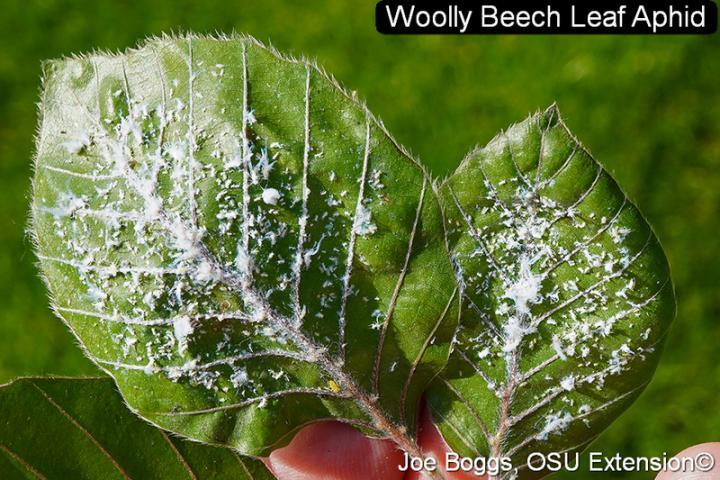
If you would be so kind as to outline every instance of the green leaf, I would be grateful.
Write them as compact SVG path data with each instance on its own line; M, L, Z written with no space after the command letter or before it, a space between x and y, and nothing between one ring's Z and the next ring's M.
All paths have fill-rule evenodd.
M182 479L194 480L211 479L269 480L274 478L259 460L243 458L231 450L209 446L178 439L144 422L129 411L110 378L21 378L0 388L0 416L2 423L0 430L0 477L7 480L22 479L113 479L145 478L175 480Z
M674 296L666 259L650 227L610 177L565 127L555 106L500 134L484 148L473 151L439 189L447 218L450 247L463 292L462 325L447 368L431 388L428 398L434 416L451 448L466 455L510 457L523 479L541 476L525 468L529 452L572 452L582 449L631 404L649 382L657 363L665 335L674 316Z
M400 148L367 109L312 64L282 56L251 39L191 37L152 39L138 49L119 55L93 55L50 62L45 68L33 205L37 251L57 312L75 333L91 359L113 376L129 405L143 417L167 429L203 442L228 445L247 455L262 455L288 442L295 431L308 422L330 418L350 423L370 434L392 438L407 450L418 453L413 437L416 405L430 380L445 366L457 321L458 292L446 248L441 210L433 186L422 168Z

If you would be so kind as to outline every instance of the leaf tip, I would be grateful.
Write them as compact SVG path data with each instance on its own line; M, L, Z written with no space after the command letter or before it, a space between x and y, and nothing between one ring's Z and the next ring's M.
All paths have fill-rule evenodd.
M554 102L539 115L540 125L542 129L547 129L552 128L562 123L560 111L558 106L556 102Z

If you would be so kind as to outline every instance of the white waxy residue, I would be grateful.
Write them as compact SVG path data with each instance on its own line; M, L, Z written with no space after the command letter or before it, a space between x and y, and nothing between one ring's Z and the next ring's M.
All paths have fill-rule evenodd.
M358 209L357 215L353 227L356 233L361 236L368 236L374 234L377 230L377 226L372 223L372 214L369 208L363 206Z
M176 318L173 322L173 332L175 337L178 342L180 352L184 352L187 347L187 342L188 336L192 334L194 330L190 318L186 316L181 316Z
M269 205L277 205L279 200L280 200L281 196L278 190L274 188L265 188L262 193L262 198L263 202Z

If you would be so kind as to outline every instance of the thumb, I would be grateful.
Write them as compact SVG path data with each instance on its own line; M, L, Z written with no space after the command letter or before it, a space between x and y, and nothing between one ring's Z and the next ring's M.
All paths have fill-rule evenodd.
M337 422L320 422L308 426L299 431L290 444L273 452L265 462L279 480L403 480L403 473L398 469L403 458L403 454L392 441L368 438L349 425Z
M337 422L328 421L309 425L300 430L288 445L275 451L264 461L279 480L425 480L428 478L421 472L410 471L406 475L399 469L405 462L404 455L392 441L368 438L349 425ZM465 472L447 472L444 468L446 452L451 452L434 423L428 409L424 407L421 415L418 436L419 445L427 456L436 458L441 471L454 480L480 480L488 478Z
M421 414L418 438L419 444L425 455L436 459L439 471L443 472L449 478L456 480L486 480L488 476L484 475L480 476L470 472L464 471L449 472L445 469L446 463L445 459L447 453L452 453L452 451L443 438L434 423L429 408L425 405ZM421 473L411 471L406 475L405 480L430 480L428 476Z
M677 454L674 458L679 460L678 465L687 467L674 472L664 471L657 475L656 480L720 480L720 443L706 443L690 447Z

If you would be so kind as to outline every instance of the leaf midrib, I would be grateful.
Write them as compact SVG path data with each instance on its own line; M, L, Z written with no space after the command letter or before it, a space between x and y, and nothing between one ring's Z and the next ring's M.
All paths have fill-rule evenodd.
M513 415L511 411L514 396L519 388L526 383L528 379L554 362L557 356L552 357L529 371L523 373L518 370L520 349L516 347L506 359L507 370L503 387L498 392L501 402L497 416L498 426L494 435L486 435L492 456L497 457L506 456L511 457L527 444L536 439L535 434L514 447L505 445L507 436L513 427L536 411L547 405L564 391L559 387L548 391L546 396L520 413ZM532 324L537 325L554 314L564 309L590 294L610 281L623 275L646 251L653 241L653 234L650 230L646 243L620 269L603 277L565 301L539 316ZM481 235L475 230L473 221L460 202L448 178L443 185L446 189L468 228L469 234L479 245L492 269L498 275L507 281L508 273L500 267L500 262L492 256ZM512 163L520 178L537 193L548 183L538 179L543 161L545 138L547 132L552 125L552 116L544 129L540 128L540 148L534 181L530 182L519 168L508 135L503 133ZM618 219L628 203L627 197L623 195L623 202L610 221L597 230L594 234L574 247L558 261L539 275L544 278L612 227ZM669 277L656 292L632 308L618 313L614 317L621 319L640 310L658 297L669 282ZM495 200L515 218L515 215L500 196L493 183L485 172L480 159L476 165L486 181L486 186L494 195ZM591 184L574 202L567 210L573 209L581 203L593 192L604 172L603 168L598 164L596 174ZM620 396L589 412L574 418L573 421L584 418L621 400L644 388L649 382L645 382ZM486 430L483 422L477 415L473 408L449 382L444 382L476 419L482 429ZM574 145L568 158L561 167L554 172L551 179L555 178L569 163L576 153L582 149L578 142L573 141ZM473 367L478 374L488 382L487 376L460 350L460 355ZM484 317L478 308L478 312L495 333L500 333L501 339L506 336L497 331L496 325ZM548 228L552 228L563 216L553 220ZM464 298L477 308L470 297ZM660 338L659 343L667 332L663 332ZM579 380L585 381L592 376Z
M316 345L301 329L301 319L286 317L275 312L265 299L254 290L251 277L239 274L220 262L199 238L192 246L198 251L198 258L207 263L219 274L219 282L238 294L257 311L262 312L265 321L274 326L276 330L286 332L296 347L319 365L345 392L341 395L328 391L325 395L352 399L372 420L374 428L388 436L410 454L419 457L423 456L413 436L408 433L405 427L390 419L378 404L376 395L368 395L344 369L343 358L334 358L328 354L326 348ZM179 228L186 238L195 238L191 235L196 229L192 208L194 204L193 185L190 186L191 223L178 216L173 222L160 197L139 187L141 182L124 156L120 167L126 182L142 199L144 203L160 205L157 222L161 228L172 235L177 235ZM243 43L243 123L242 130L244 159L249 147L247 132L248 98L248 70L245 39ZM306 126L303 177L303 201L307 193L306 181L309 146L310 76L311 66L306 64L307 73L306 90ZM249 239L247 224L249 203L247 162L243 161L244 166L243 185L243 244L247 250ZM128 105L132 105L124 58L122 62L125 95ZM422 207L421 200L418 210L409 247L411 250ZM298 253L301 259L304 236L301 228L298 243ZM368 113L367 118L368 143L366 157L369 153L369 140L370 124L373 119ZM192 38L188 38L188 55L192 62ZM404 278L409 262L409 254L399 278ZM193 163L191 158L188 171L192 171ZM427 182L424 175L423 194ZM307 221L306 217L301 217L300 223ZM96 125L98 120L89 115ZM400 280L397 293L402 285ZM190 181L194 177L189 173ZM439 475L432 475L438 478L443 478ZM300 287L296 284L295 291Z

